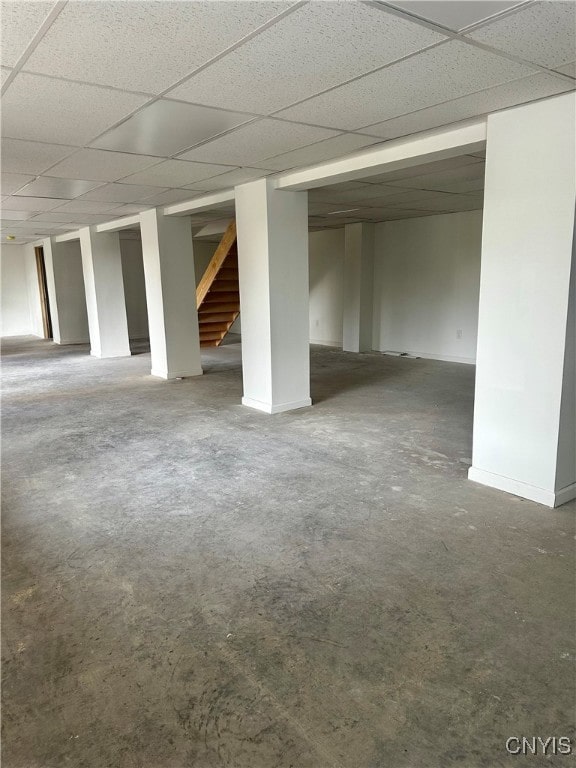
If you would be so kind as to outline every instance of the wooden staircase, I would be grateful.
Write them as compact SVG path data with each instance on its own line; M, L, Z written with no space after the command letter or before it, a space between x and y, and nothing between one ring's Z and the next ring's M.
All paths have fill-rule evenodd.
M201 347L219 347L240 312L240 304L236 234L236 222L232 220L222 238L197 288L196 295Z

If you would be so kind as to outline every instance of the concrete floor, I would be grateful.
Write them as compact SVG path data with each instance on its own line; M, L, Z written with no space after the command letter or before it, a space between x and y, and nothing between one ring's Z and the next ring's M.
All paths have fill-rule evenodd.
M89 358L86 347L61 348L35 339L4 340L3 468L4 768L289 768L424 768L573 765L570 757L509 757L504 747L508 736L571 736L574 695L574 503L554 511L466 481L470 453L474 369L470 366L312 348L313 408L269 417L241 406L240 346L234 343L206 355L203 378L167 382L149 377L149 354L111 361Z

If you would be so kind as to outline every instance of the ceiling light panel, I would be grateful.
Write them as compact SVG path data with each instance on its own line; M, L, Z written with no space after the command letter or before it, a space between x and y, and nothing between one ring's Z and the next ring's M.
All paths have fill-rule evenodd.
M571 62L575 59L576 43L576 4L571 1L555 0L531 4L517 13L496 20L477 30L470 32L468 37L546 67L554 67Z
M291 120L297 120L348 130L356 130L396 116L531 74L533 70L529 66L506 60L498 56L457 41L452 41L354 81L282 112L278 115Z
M38 175L67 155L75 151L75 147L59 145L46 144L7 138L2 138L2 168L4 172ZM86 178L80 174L77 178Z
M224 165L190 162L183 160L167 160L157 165L126 177L123 182L131 184L142 184L165 187L183 187L230 170L228 166Z
M148 0L144 2L69 2L26 63L29 70L126 89L158 94L289 7L290 2L253 2L246 0L231 2L159 2Z
M200 72L172 91L169 95L197 103L246 110L264 115L443 40L444 36L412 22L387 13L380 9L359 2L311 2L300 8L240 47Z
M83 149L62 161L50 169L50 175L63 178L81 178L111 182L123 177L161 162L163 158L151 156L132 154L93 149Z
M15 66L21 56L25 51L28 45L54 7L55 2L36 2L32 1L20 2L13 0L6 0L0 4L0 12L2 23L2 42L0 60L3 65Z
M319 163L324 161L343 156L372 144L378 143L378 139L357 134L343 134L338 136L270 158L261 161L260 165L279 171L311 164Z
M457 2L453 0L407 0L391 3L393 6L453 30L457 31L519 5L518 0L514 2L498 2L494 0L469 0Z
M112 183L103 185L84 195L82 199L87 200L103 202L130 203L139 202L155 193L167 191L164 189L152 186Z
M249 124L221 137L208 142L181 155L182 159L206 162L221 162L237 166L250 165L276 155L337 135L336 131L304 125L300 125L269 119L264 119Z
M12 217L7 215L7 211L32 211L39 212L49 210L62 204L62 199L38 197L25 197L11 196L2 205L2 213L8 218Z
M18 191L18 196L27 196L46 197L68 199L73 199L93 189L98 186L101 182L75 179L65 179L46 176L36 179Z
M123 123L105 134L93 143L93 147L155 155L170 156L220 133L253 119L249 115L203 107L170 100L159 100L143 109Z
M2 195L10 195L22 188L29 182L34 180L35 177L21 174L6 173L2 172L0 186Z
M36 141L71 144L81 147L145 102L146 97L125 92L114 91L93 86L57 80L20 72L9 86L2 99L3 115L3 135Z
M456 122L527 102L532 100L557 94L573 89L576 85L552 75L540 74L524 78L430 107L368 127L365 131L386 139L390 139Z

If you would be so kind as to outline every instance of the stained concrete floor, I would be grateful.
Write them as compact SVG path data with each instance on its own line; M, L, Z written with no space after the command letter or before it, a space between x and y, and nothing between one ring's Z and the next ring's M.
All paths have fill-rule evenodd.
M269 417L241 406L240 345L229 345L206 355L203 378L167 382L149 377L149 354L114 361L89 358L86 347L61 348L37 339L4 340L3 465L4 768L289 768L424 768L573 765L569 757L509 757L504 747L508 736L568 736L574 720L574 504L553 510L468 482L474 371L470 366L312 348L312 408Z

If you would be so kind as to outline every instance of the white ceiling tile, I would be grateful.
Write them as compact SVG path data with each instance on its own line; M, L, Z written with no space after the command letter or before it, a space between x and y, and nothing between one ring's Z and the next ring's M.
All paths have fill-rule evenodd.
M2 138L2 171L38 175L62 158L75 151L75 147L60 145L46 144L7 138Z
M158 2L151 0L144 2L69 2L31 56L26 67L33 71L150 93L159 93L257 28L288 7L289 2Z
M149 206L161 206L168 205L190 199L202 190L180 189L169 189L163 192L157 192L144 199L144 203Z
M3 97L3 135L37 141L66 143L78 146L84 145L145 102L145 96L60 80L20 72L8 87Z
M34 176L12 173L7 173L1 172L1 195L10 195L19 190L35 178Z
M50 210L63 203L61 199L38 197L25 197L11 196L2 204L3 214L7 211L37 211L37 212Z
M166 191L161 188L150 186L112 183L103 185L84 195L81 199L94 201L120 203L131 203L138 202L155 193Z
M517 80L450 101L427 108L371 126L364 130L385 139L391 139L497 111L509 107L569 90L574 87L567 80L544 74L540 74Z
M206 162L219 162L237 166L250 165L281 153L336 135L335 131L309 126L299 125L271 119L264 119L241 127L232 132L193 149L181 155L182 159Z
M146 107L117 127L108 132L93 143L95 147L164 156L170 156L254 118L249 115L198 106L176 101L161 99Z
M482 194L476 195L445 194L441 197L431 198L424 201L415 200L409 203L409 207L416 210L420 209L430 211L444 212L457 211L477 210L483 208L483 198Z
M468 34L471 38L509 53L548 67L554 67L571 62L575 59L576 43L576 4L572 1L546 0L528 5L517 13L492 22Z
M452 41L361 78L280 113L280 117L349 130L355 130L371 124L496 85L531 74L532 70L529 66L506 60L496 55L457 41Z
M55 178L48 176L42 176L28 184L18 192L18 196L53 197L51 198L73 199L93 189L98 186L100 182L91 181L76 179L69 179Z
M503 2L498 2L494 0L468 0L457 2L453 0L394 0L391 4L402 10L418 16L453 30L460 30L520 4L518 0Z
M82 149L59 163L50 169L50 175L63 178L83 178L111 182L123 177L161 162L162 158L158 157L125 153L94 149Z
M2 27L2 42L0 58L3 65L14 66L26 49L31 40L38 31L56 3L52 2L36 2L29 0L25 2L13 0L5 0L0 5L0 12Z
M570 76L576 79L576 61L572 62L559 67L555 67L556 70L562 73Z
M109 221L111 217L109 212L97 215L95 214L89 214L82 212L76 212L75 219L70 223L73 228L78 228Z
M310 199L314 201L338 203L351 203L368 198L377 198L390 196L398 193L397 188L390 188L373 184L365 184L361 188L350 190L335 191L328 187L314 190L310 192Z
M372 144L378 143L378 139L357 134L343 134L314 144L261 161L261 166L280 171L305 165L318 163L335 158L343 156Z
M186 186L229 170L228 166L224 165L190 162L178 159L165 161L157 165L126 177L122 182L133 184L141 184L165 187L179 187Z
M244 167L218 175L201 183L202 191L211 191L230 188L240 184L266 176L270 171L269 169L249 168Z
M3 85L6 80L10 74L12 70L12 69L5 67L1 67L0 70L0 86Z
M443 36L420 25L362 3L345 2L313 2L307 4L218 61L203 70L170 93L174 97L209 105L266 114L393 61L442 40Z
M109 220L138 213L148 209L148 208L153 207L144 202L137 204L127 204L116 207L107 213Z
M4 205L3 205L1 210L2 222L11 222L29 219L33 216L33 212L26 211L22 210L16 210L8 208Z
M60 200L59 212L60 211L68 213L89 214L103 214L112 209L117 205L115 203L80 200L74 200L64 203Z
M66 224L70 222L74 221L74 214L71 213L67 214L63 212L59 213L57 209L55 212L41 213L34 216L33 221L41 221L49 223L59 223Z

